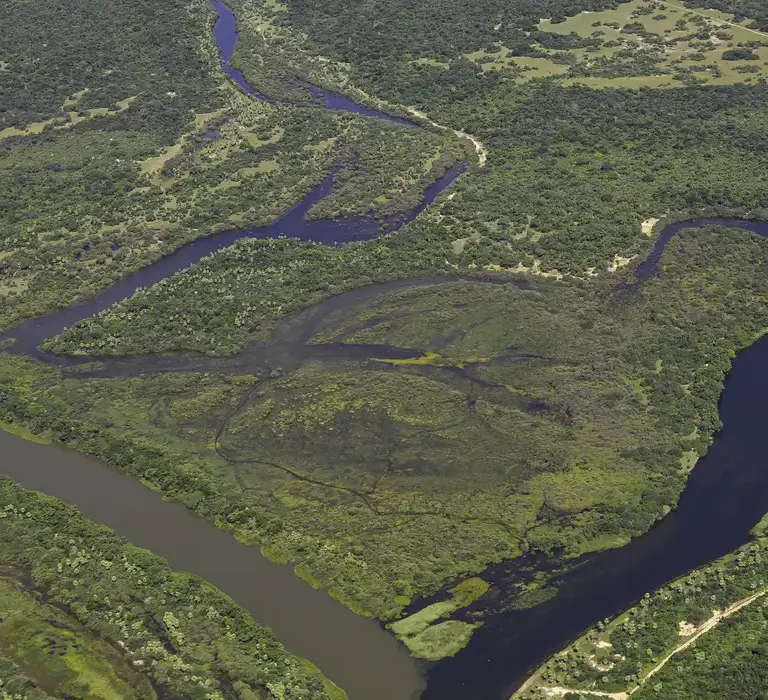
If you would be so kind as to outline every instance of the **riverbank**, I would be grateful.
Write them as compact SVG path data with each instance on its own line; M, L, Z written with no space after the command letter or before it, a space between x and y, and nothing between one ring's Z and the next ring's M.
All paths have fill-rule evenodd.
M43 492L76 507L89 519L114 529L117 535L166 559L175 570L190 572L217 587L250 613L262 625L268 627L291 652L309 659L346 692L351 700L415 700L424 684L419 671L404 647L372 620L360 617L331 598L325 591L317 590L296 576L291 567L276 564L262 556L257 548L240 544L228 533L195 515L181 504L166 502L161 494L151 490L134 479L85 456L55 445L39 445L0 431L0 448L5 456L1 472L28 489Z
M542 324L542 319L551 318L557 329L557 334L562 336L562 329L567 326L569 315L559 317L553 315L556 308L561 312L567 311L566 297L559 296L567 293L567 285L548 283L552 285L545 290L537 292L516 289L513 285L495 284L476 285L469 281L456 280L455 284L447 284L448 278L434 279L432 285L421 283L411 288L407 282L399 282L377 288L374 287L356 292L350 292L346 297L335 297L328 301L323 303L322 310L311 308L301 315L301 322L297 319L286 319L285 329L278 331L278 336L290 344L283 347L278 344L272 344L272 350L279 355L282 372L291 373L287 376L292 376L308 357L322 358L324 353L323 343L310 342L324 326L325 321L331 323L322 333L329 334L329 338L339 341L343 341L346 335L338 335L339 331L333 331L334 324L341 324L340 328L349 328L350 338L358 338L355 331L355 323L350 324L358 310L364 312L368 318L372 313L374 318L381 317L381 313L386 310L391 314L400 307L406 313L406 317L410 317L409 305L402 306L404 300L411 295L414 299L413 304L420 298L430 299L428 294L437 294L441 300L447 301L456 296L457 302L465 302L474 298L474 294L483 293L483 297L478 297L478 301L469 305L470 308L484 308L491 317L495 318L500 314L509 312L502 309L516 308L516 325L513 331L516 337L521 333L528 333L520 315L527 306L534 303L536 299L550 299L550 308L538 310L534 305L531 309L532 319L536 318L536 330L534 336L540 338L539 342L546 341L549 335L546 329ZM555 581L555 592L561 591L553 600L525 611L518 611L511 613L489 611L483 618L483 626L474 630L474 639L463 652L459 652L455 659L437 663L431 673L432 682L438 681L435 692L439 693L436 697L448 697L446 688L440 688L441 675L447 671L451 673L467 674L471 678L480 678L479 670L475 668L473 660L492 658L508 649L510 645L524 644L525 648L530 651L530 655L542 653L535 631L541 625L551 630L557 630L559 635L563 633L568 635L570 630L580 631L580 625L585 625L595 618L588 617L572 619L571 615L566 615L562 620L558 618L558 622L541 622L540 614L547 621L549 614L555 614L553 610L563 613L560 604L562 590L573 590L575 596L588 595L587 599L576 604L575 608L586 613L593 608L595 601L591 598L596 576L601 578L605 574L599 562L610 561L612 557L616 557L616 590L611 589L611 596L603 595L605 600L613 600L618 601L627 600L623 596L625 590L631 592L639 589L635 587L629 587L623 582L625 573L622 562L626 552L632 550L633 546L642 548L648 546L648 542L656 542L657 550L651 550L648 555L659 556L665 556L665 546L672 546L662 538L658 539L655 528L650 534L639 538L626 547L612 552L606 552L591 555L576 563L582 565L574 570L573 579L569 573ZM197 396L207 395L218 396L221 391L222 408L217 407L219 403L209 404L203 413L210 416L212 422L210 426L209 421L203 420L199 428L201 440L209 442L212 428L215 432L217 417L222 409L231 412L231 408L226 408L230 401L237 396L243 396L244 391L256 383L258 378L254 376L243 376L239 378L232 384L217 379L212 383L213 377L193 374L186 378L181 373L176 380L171 373L165 380L159 375L152 379L146 378L134 385L119 378L125 376L119 368L119 363L133 363L132 370L134 376L144 370L166 372L192 372L206 369L206 365L200 365L201 359L189 358L190 364L183 364L180 357L173 358L172 364L168 364L168 360L164 361L162 357L154 358L147 358L148 364L142 366L142 357L136 357L131 360L127 358L115 362L114 379L110 380L106 378L110 376L110 362L94 365L91 369L85 368L72 379L67 380L67 385L56 391L53 395L70 392L75 392L71 397L82 396L74 402L81 404L87 395L87 401L104 407L98 410L98 414L108 418L115 405L121 406L122 420L127 420L133 431L145 432L146 428L141 427L146 418L140 418L138 414L133 418L136 409L148 400L147 409L151 406L172 406L172 413L178 415L178 410L175 406L186 405L191 399L196 406ZM191 452L168 454L165 462L161 459L155 467L148 459L155 460L154 452L148 452L134 466L128 467L132 470L136 469L137 474L146 472L145 478L155 481L155 487L175 496L211 519L216 519L224 517L220 514L225 514L229 523L237 529L247 531L251 526L252 518L242 511L245 504L238 505L235 501L231 501L229 505L221 498L233 498L228 488L220 491L225 475L220 466L215 467L218 473L216 489L208 490L207 481L202 478L201 468L211 469L213 465L207 468L199 459L193 449L197 437L188 431L193 424L189 422L190 418L183 418L187 426L184 439L189 445ZM102 450L107 449L107 440L102 440L103 444L94 442L94 429L102 432L105 439L110 435L109 440L113 441L119 437L125 448L117 448L116 456L133 449L140 444L121 432L121 429L116 430L114 425L98 427L93 417L88 418L88 423L84 425L78 421L83 420L75 413L65 420L75 420L71 425L77 426L77 433L69 433L80 447L86 449L93 450L97 449ZM268 486L272 483L270 474L270 470L256 469L250 471L248 455L252 454L253 447L226 439L225 444L228 456L234 458L236 464L240 454L244 459L239 460L246 466L233 465L230 470L234 469L238 485L238 491L245 485L246 489L245 493L253 493L256 483L264 483ZM655 290L654 296L647 302L652 305L657 303L656 297L660 294L668 301L672 290L667 279L670 275L675 284L680 284L681 280L688 280L683 289L696 289L690 276L695 270L698 275L704 268L700 265L704 262L689 252L685 259L687 264L693 267L677 272L671 271L663 275L664 279L657 281L655 277L647 278L645 283L651 291ZM446 376L441 381L446 383L449 373L454 373L455 367L447 367L433 366L428 363L424 365L415 365L393 366L376 381L395 381L399 382L412 381L405 376L414 372L423 373L427 377L436 372L444 372ZM476 403L478 399L484 401L490 400L496 390L493 384L483 379L483 375L478 375L475 368L469 367L465 375L456 376L456 382L472 382L476 388L472 389ZM381 358L384 348L376 345L357 346L353 343L340 342L339 347L345 349L349 353L346 357L357 362L364 362L372 356ZM242 365L234 365L233 369L240 367L243 372L250 370L251 372L265 365L275 366L276 359L270 359L268 352L260 356L251 350L251 354L245 354ZM509 590L503 571L506 566L514 566L514 561L488 569L483 576L492 583L494 591L502 591ZM714 229L707 235L701 232L689 235L685 241L679 241L675 238L669 238L667 245L672 241L677 241L673 246L679 244L690 251L694 240L710 241L704 247L708 250L713 241L719 240L716 236L718 230ZM552 355L556 348L550 345L548 352L550 359L537 370L535 365L528 364L528 369L526 373L530 378L527 382L536 377L543 370L546 377L551 376L550 371ZM309 382L309 386L324 386L328 379L324 374L312 370L313 374L295 375L304 383ZM377 502L378 494L359 488L357 490L365 494L367 499L372 501L377 511L386 515L386 510L392 507L387 501ZM658 572L662 577L668 570L665 565L678 566L685 558L674 557L674 561L660 564L656 562L647 565L648 569ZM743 241L742 246L748 245L751 240L748 235L743 233L729 240L723 239L722 245L731 247L733 251L737 250L737 241ZM550 410L540 411L534 414L539 421L548 421L542 424L542 429L546 428L547 437L551 440L552 426L549 422ZM303 569L313 576L315 581L323 581L317 574L318 570L311 560L302 559L301 564ZM70 413L72 409L63 405L57 409L51 408L50 420L64 422L64 409ZM465 416L457 415L460 420L459 425L465 426L461 429L465 431L470 429L472 416L471 403L467 403L468 411ZM491 675L487 668L482 671L486 679L482 687L490 692L501 681L488 680ZM439 513L427 513L416 518L411 514L413 521L412 527L419 528L419 520L425 517L425 522L430 522L430 518L441 517ZM516 670L510 668L509 663L505 665L494 666L494 670L498 670L505 678L509 678ZM198 465L184 477L173 465L183 464ZM490 349L482 354L486 361L482 364L499 367L504 366L498 363L488 362L488 359L500 351ZM297 555L292 553L281 543L278 549L279 555L286 559L294 559ZM361 507L369 508L365 504L365 500L358 501L358 506L353 499L347 507L351 513ZM436 316L417 312L420 306L413 306L413 311L418 318L422 318L426 323L431 318L439 318ZM690 482L695 489L696 479L701 472L702 460L693 471ZM554 637L541 638L541 642L545 644L545 649L550 649L557 642ZM304 356L300 348L301 343L309 342L313 355ZM375 396L374 385L371 381L373 374L366 382L368 396ZM430 414L434 422L435 408L441 405L442 399L433 401L430 405ZM469 325L469 320L464 320L460 315L454 322L459 329ZM479 602L473 610L468 610L467 614L474 614L487 605L487 600ZM33 390L35 394L51 396L51 389L45 389L41 387ZM246 435L251 434L258 437L260 428L257 422L251 427ZM297 485L289 486L291 499L295 499L300 492ZM407 410L411 421L420 414L413 414L414 407L405 409L405 406L396 410ZM520 668L526 663L525 659L533 658L518 652L517 656L520 660ZM314 483L326 480L316 471L311 477ZM330 472L328 481L339 484L338 475L334 472ZM429 357L413 348L407 356L414 357L418 356ZM558 390L558 397L566 396L568 391L567 386L561 386ZM211 358L207 371L215 371L217 359ZM263 392L271 392L269 381L264 383L259 389ZM472 495L471 491L462 490L461 495L462 499L466 501ZM126 398L124 394L127 389L134 394L129 403L125 403ZM424 437L419 437L420 433L416 432L411 437L420 445ZM704 511L711 514L716 511L715 505L708 504ZM424 392L432 384L420 383L418 392ZM586 313L584 303L580 302L576 309L581 314ZM167 418L150 417L150 424L157 424L158 420L167 421ZM667 523L675 518L674 514L662 522L661 527L668 527ZM508 641L509 630L516 630L514 641ZM569 354L579 348L573 341L569 345ZM292 353L296 354L298 364L294 367L290 358ZM326 539L328 535L327 527L334 521L328 519L324 523ZM648 580L640 576L636 585L642 590L643 581ZM681 308L689 308L685 296L680 302ZM100 376L105 378L98 380L89 380L89 371L96 377ZM740 536L740 529L728 532L729 536ZM271 461L279 466L285 458L277 455L279 459ZM476 525L473 525L474 536L483 530ZM248 541L265 541L257 536L250 536ZM593 349L594 344L584 336L583 341ZM11 374L17 382L21 372L15 371ZM354 447L357 443L345 441L347 449ZM316 459L321 458L324 452L320 450L314 453ZM314 491L312 496L316 499L322 496L322 492ZM150 390L151 396L142 397L141 391ZM743 307L742 311L753 317L748 307ZM258 446L259 452L253 457L257 457L263 452L264 446ZM325 362L333 362L333 355L327 355ZM375 453L363 461L368 464L370 459L375 459ZM528 358L535 361L536 355L532 351ZM554 397L547 397L546 402L550 406ZM450 414L446 414L446 424L450 425ZM369 551L375 543L366 541ZM429 686L425 692L428 698L432 690ZM156 445L159 449L161 443L157 442L155 437L155 442L149 444ZM391 326L396 319L391 317L388 322ZM410 330L404 338L413 338ZM168 411L163 408L162 415L169 416ZM352 314L351 318L345 320L344 314ZM472 446L476 450L477 441L473 439ZM483 498L487 508L488 498L486 494ZM375 517L370 525L375 527L377 519ZM705 550L699 555L707 556L709 550ZM399 336L389 335L390 342ZM686 542L686 551L690 552L690 544ZM449 354L444 356L462 357L462 355ZM317 434L312 432L313 440L317 441ZM140 448L144 451L150 446L146 444ZM414 536L410 539L415 542L421 539ZM368 338L369 342L376 339L375 335ZM102 399L98 398L98 394L93 392L102 392ZM237 429L239 418L234 423L234 428ZM182 478L186 479L184 487L180 482ZM519 383L522 378L518 376L514 381ZM712 282L708 281L707 285L712 290ZM580 578L579 570L583 572L584 579ZM247 409L248 405L247 401L243 406L243 410ZM427 424L440 429L433 422ZM466 514L470 515L475 509L470 509ZM471 345L476 341L467 338ZM578 339L578 335L572 335L572 339ZM386 405L391 405L392 396ZM413 427L408 427L409 432L413 432ZM279 481L275 481L274 486L278 487ZM152 370L152 364L156 362L155 369ZM498 314L494 309L499 305ZM533 386L529 387L528 391L533 391ZM113 454L114 450L103 454ZM472 681L473 686L480 681ZM758 318L754 317L752 321L757 322ZM499 397L492 400L498 403ZM453 684L457 689L462 686ZM355 392L349 398L355 398ZM372 520L370 514L366 520ZM428 567L434 572L434 566ZM380 532L376 538L381 539ZM477 326L477 319L474 320L475 326ZM750 512L745 511L747 518ZM755 257L755 265L759 258ZM609 386L613 386L613 382L609 382ZM710 542L718 542L715 538ZM279 627L275 631L281 633ZM290 343L297 344L295 348ZM376 363L380 368L382 363ZM349 481L344 486L349 487ZM201 412L195 411L196 416ZM233 436L238 434L236 429ZM505 345L510 341L503 341ZM679 356L677 362L682 361ZM80 394L83 390L87 394ZM247 392L246 397L252 395ZM592 566L589 562L596 562ZM517 634L524 635L517 638ZM428 304L425 309L431 308ZM40 332L38 328L34 333ZM333 381L338 383L338 378ZM181 399L181 404L176 403ZM755 463L760 463L758 458ZM302 463L297 463L300 468ZM759 494L759 489L754 492ZM742 442L748 442L742 438ZM716 495L720 495L719 489ZM404 352L408 349L403 347ZM344 379L345 383L350 380ZM252 481L257 478L258 482ZM465 544L468 539L464 538ZM82 481L78 479L75 483ZM169 436L175 434L171 432ZM153 445L152 450L156 449Z
M731 358L763 323L759 277L766 255L746 234L728 232L733 248L719 247L711 231L694 240L672 236L658 245L659 259L667 244L674 270L654 287L660 259L629 293L620 315L606 309L598 292L610 294L609 283L598 279L589 289L537 280L530 290L463 285L394 290L306 326L289 353L244 355L241 376L217 377L214 357L123 357L131 372L93 366L76 375L27 382L21 371L3 378L3 396L10 417L42 434L53 434L126 469L250 542L268 543L276 558L297 562L306 577L356 607L387 618L456 577L497 560L491 593L465 614L476 638L454 659L434 666L426 693L442 700L468 692L489 698L514 681L524 667L604 608L590 597L606 553L581 561L587 577L559 581L566 590L575 579L579 617L549 618L547 603L532 609L533 627L523 615L511 620L501 600L498 612L479 608L507 590L503 569L524 548L578 552L607 546L619 536L639 535L677 500L685 475L677 473L680 445L703 453L717 425L716 395ZM111 288L90 307L75 307L16 327L12 349L65 368L69 360L39 352L37 344L62 328L113 303L196 262L201 266L141 295L133 309L145 326L119 308L108 318L98 318L79 339L85 353L131 339L126 324L147 343L155 332L172 342L222 340L221 350L233 349L232 327L244 343L257 331L263 340L284 309L276 290L299 307L357 285L404 276L475 269L520 270L513 246L467 236L464 223L447 233L426 216L410 230L380 242L330 248L349 252L343 256L277 239L282 231L232 232L215 243L262 236L203 262L201 248L182 247L165 269L159 264ZM320 240L333 244L378 238L383 230L369 221L305 222L309 197L282 223L315 228ZM623 565L618 564L607 599L615 606L624 601ZM394 366L375 361L408 349L425 362ZM548 241L529 218L531 242ZM210 324L197 335L198 318ZM708 273L714 261L724 271ZM274 312L259 307L277 301ZM321 330L329 342L315 342Z
M25 490L5 478L0 478L0 633L3 639L0 662L4 690L34 700L52 697L118 697L127 700L155 700L171 694L186 697L204 696L222 698L231 687L241 690L263 687L315 697L319 700L347 700L347 695L309 662L289 654L263 626L219 590L190 574L172 571L160 557L125 541L110 530L85 519L78 511L49 496ZM0 443L4 449L4 467L26 472L29 463L15 463L18 453L0 432Z

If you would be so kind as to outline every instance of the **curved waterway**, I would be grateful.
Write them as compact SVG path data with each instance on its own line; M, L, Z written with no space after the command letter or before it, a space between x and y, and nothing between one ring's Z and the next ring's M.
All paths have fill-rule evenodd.
M751 539L750 530L768 511L768 437L765 428L768 412L764 403L768 390L768 334L738 355L727 377L720 403L720 418L723 425L709 450L692 471L677 508L642 535L621 548L586 555L572 562L570 570L551 583L560 590L552 600L527 610L500 611L487 617L485 625L476 632L470 644L456 656L431 666L422 700L496 700L509 697L534 669L600 620L611 617L634 604L644 594L743 545ZM735 219L697 219L670 224L661 233L648 257L635 268L635 280L625 287L633 291L658 273L659 261L667 243L683 229L712 225L742 228L768 238L768 223ZM492 566L482 575L503 590L510 590L510 582L519 579L520 565L548 564L524 559Z
M235 14L221 0L211 0L211 6L218 15L214 27L214 35L220 54L222 69L244 92L266 102L273 102L255 89L240 72L231 65L239 36L237 30ZM411 120L394 116L359 104L342 95L324 90L315 86L307 85L306 89L313 102L324 108L351 112L359 115L373 117L395 123L413 126L421 126Z
M724 425L707 455L695 466L677 509L646 533L623 548L585 556L555 581L561 589L554 599L527 611L499 611L489 616L462 653L430 666L426 691L418 666L403 647L376 622L362 618L297 578L289 567L276 565L178 504L169 503L137 481L84 456L55 446L31 443L0 431L0 448L4 455L0 471L29 488L40 490L79 507L87 517L114 528L121 535L167 558L174 568L193 572L214 583L275 632L291 651L309 658L349 693L350 700L410 700L421 695L426 700L495 700L509 695L532 669L596 622L631 605L642 594L741 545L749 539L749 531L768 509L768 439L764 437L764 397L768 390L768 336L739 355L727 380L720 408ZM14 341L9 349L56 365L69 363L38 350L40 342L81 320L243 238L266 238L284 234L333 245L376 237L387 229L366 216L340 221L309 221L304 215L332 189L330 177L273 225L245 231L224 232L195 241L105 290L93 300L23 322L0 338ZM635 289L656 273L665 244L681 229L710 224L741 227L768 237L768 224L737 220L710 219L677 223L664 229L649 256L636 270ZM223 4L212 3L220 17L215 28L225 72L251 95L256 93L229 64L236 39L234 16ZM462 171L458 167L433 185L418 209L386 223L392 231L422 212ZM327 108L340 108L391 121L404 121L357 105L342 97L316 90L312 94ZM493 566L484 574L503 590L524 562L519 560ZM382 347L358 348L357 353L380 356ZM361 290L358 302L387 285ZM194 368L182 363L167 371L188 371ZM133 366L153 359L135 358Z
M376 622L359 617L323 592L314 590L287 568L264 559L256 548L240 545L232 536L125 475L83 455L52 445L35 444L0 431L0 449L4 455L0 471L29 488L39 490L79 507L87 517L114 528L118 534L167 558L175 569L190 571L212 582L269 627L290 650L310 659L347 691L351 700L495 700L508 696L535 667L597 621L617 613L654 588L741 545L749 539L749 531L768 509L768 439L764 438L763 398L768 392L768 335L737 356L726 383L721 404L723 427L706 456L695 466L677 509L644 535L622 548L582 557L572 570L554 580L560 591L553 600L526 611L493 610L463 652L430 666L426 690L420 668L403 647ZM143 357L108 360L93 371L93 376L117 376L139 372L214 370L251 371L278 352L283 363L291 347L300 360L305 347L317 356L343 355L357 359L413 354L413 349L306 344L330 311L350 305L358 305L387 290L409 285L450 283L452 277L384 283L331 298L277 325L276 343L267 350L256 344L235 360L199 356ZM130 293L147 280L141 271L89 302L24 322L2 336L17 340L10 351L29 353L48 363L66 365L84 360L54 357L35 348L47 336ZM768 237L768 224L736 220L696 220L671 225L662 232L648 258L636 268L635 288L657 273L659 260L667 242L681 229L710 224L742 227ZM483 574L503 593L518 576L521 565L547 564L523 559L492 566ZM169 257L168 275L179 267L179 257L200 253L198 240ZM146 268L154 278L163 272L157 264Z
M407 650L376 622L357 615L322 591L317 591L294 575L291 567L278 565L261 556L258 549L239 544L232 536L188 511L183 505L164 502L160 494L94 460L57 446L34 444L0 430L0 452L4 453L0 471L28 488L39 490L78 507L88 518L111 527L122 536L165 557L175 569L193 572L219 587L271 629L291 652L308 658L347 692L350 700L413 700L425 685L420 669ZM27 321L0 335L7 351L22 353L53 365L66 366L83 363L83 359L55 357L38 349L42 341L132 295L137 289L151 286L243 238L274 238L284 235L330 245L366 240L397 230L423 212L467 168L462 163L449 170L426 190L422 203L412 211L379 220L361 215L341 220L307 220L306 213L332 190L334 176L329 176L284 215L270 225L244 230L224 231L193 241L166 257L126 277L91 300ZM218 15L213 31L220 51L222 70L247 93L268 102L229 64L238 38L233 13L220 2L210 3ZM342 110L418 129L416 123L361 106L340 95L307 86L308 91L318 108ZM397 349L373 347L352 351L377 356L398 356ZM198 359L187 358L182 367L172 367L169 371L189 371ZM318 349L319 353L348 352L332 346ZM114 367L116 374L135 372L136 365L131 362L124 372ZM160 361L159 371L168 371Z

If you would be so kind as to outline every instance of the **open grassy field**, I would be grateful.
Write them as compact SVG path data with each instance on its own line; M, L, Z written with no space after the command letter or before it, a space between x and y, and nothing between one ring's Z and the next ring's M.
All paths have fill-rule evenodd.
M580 84L595 88L617 87L666 87L694 83L722 85L763 80L768 72L768 34L746 26L749 20L738 22L734 16L715 10L693 10L672 2L632 0L613 9L594 12L584 12L561 21L544 18L538 24L538 31L563 36L562 46L542 33L538 46L543 55L535 57L515 55L499 40L495 51L481 50L465 55L485 71L509 72L521 79L557 76L563 78L563 85ZM747 60L728 60L723 57L725 51L742 48L752 54Z

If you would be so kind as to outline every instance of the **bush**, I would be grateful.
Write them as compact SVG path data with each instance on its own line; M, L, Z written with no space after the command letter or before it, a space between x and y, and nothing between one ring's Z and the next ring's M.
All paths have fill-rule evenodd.
M728 49L722 55L722 59L727 61L758 60L759 56L749 49Z

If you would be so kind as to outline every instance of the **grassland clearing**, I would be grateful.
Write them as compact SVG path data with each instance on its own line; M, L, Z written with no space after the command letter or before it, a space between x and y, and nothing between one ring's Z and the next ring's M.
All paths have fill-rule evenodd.
M79 99L87 93L87 88L66 100L62 105L62 114L43 121L31 123L21 128L13 127L8 127L0 131L0 141L15 137L22 137L42 134L48 127L55 130L62 129L69 129L82 122L99 117L113 117L128 109L138 96L132 96L116 102L114 108L99 107L78 111L68 111L76 105Z
M671 2L632 0L613 9L596 12L583 12L564 21L540 20L538 31L563 36L568 48L551 48L552 41L543 35L538 48L543 56L514 56L502 42L497 42L495 50L480 50L464 56L486 71L507 71L520 80L557 76L566 85L579 84L594 88L670 87L693 83L719 85L764 80L768 74L768 35L738 22L732 15L715 10L694 11ZM723 53L730 47L750 47L755 59L746 61L723 59Z

